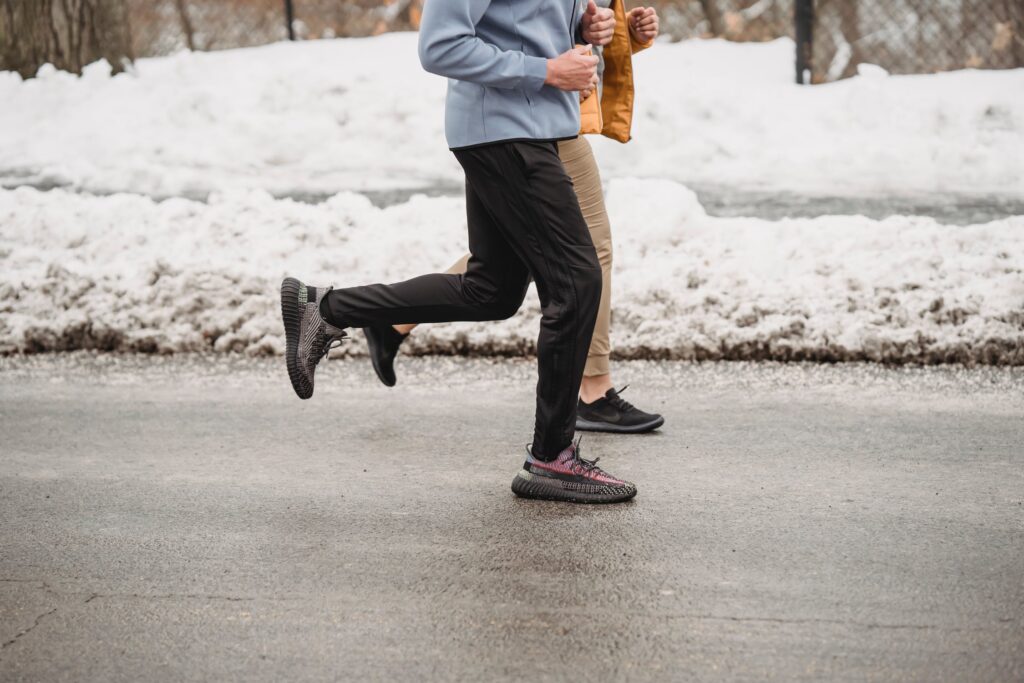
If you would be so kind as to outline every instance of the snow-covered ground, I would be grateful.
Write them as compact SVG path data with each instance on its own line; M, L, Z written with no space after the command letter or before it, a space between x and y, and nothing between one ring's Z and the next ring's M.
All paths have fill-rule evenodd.
M812 359L1024 363L1024 216L968 227L944 226L929 218L895 217L883 221L840 216L770 222L756 219L708 217L690 191L673 181L612 180L607 200L618 237L615 261L613 345L619 355L630 357ZM235 350L255 354L279 353L283 347L276 293L282 275L295 274L312 283L344 285L395 280L444 268L461 255L466 238L461 199L419 197L381 210L359 194L341 193L319 206L277 199L262 191L224 193L205 203L177 198L160 202L135 195L92 197L60 190L45 192L26 188L1 192L0 351L87 348L160 351ZM531 350L537 331L538 304L532 292L520 314L505 322L428 326L415 336L409 351L520 353Z
M0 72L0 186L0 217L0 352L93 348L166 352L204 350L278 353L283 349L275 294L281 277L291 273L315 284L343 285L395 280L447 267L466 247L462 198L417 196L383 209L358 191L458 185L461 174L442 137L443 81L419 70L411 34L372 38L322 41L139 61L136 72L111 78L101 63L79 78L52 71L30 81ZM709 216L688 186L714 185L759 192L860 197L946 193L1024 199L1024 70L891 78L875 73L827 86L803 88L790 84L792 44L785 41L757 45L699 42L660 45L638 57L637 137L629 146L596 139L616 239L613 346L624 357L940 361L1024 364L1024 215L968 226L944 225L931 218L835 216L777 220ZM533 293L518 316L500 323L439 325L421 329L407 347L412 352L521 353L532 349L537 331L538 304ZM286 195L331 197L318 205L279 198Z
M444 80L421 71L415 54L415 34L400 33L373 38L274 44L258 48L140 60L134 73L111 78L103 63L92 66L82 79L54 71L24 82L14 73L0 73L0 184L62 185L101 192L125 191L161 196L204 196L211 191L259 187L277 195L459 182L460 169L447 151L442 137ZM765 44L737 44L718 41L664 42L636 57L637 90L635 140L629 145L599 140L598 149L605 177L654 177L696 186L712 184L746 190L778 190L807 194L979 193L1024 195L1024 71L967 71L928 76L887 77L877 72L826 86L803 87L793 84L793 42L781 40Z

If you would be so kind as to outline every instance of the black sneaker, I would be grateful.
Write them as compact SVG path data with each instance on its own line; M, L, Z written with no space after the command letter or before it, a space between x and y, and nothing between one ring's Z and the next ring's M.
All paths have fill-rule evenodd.
M396 331L391 325L381 327L366 327L364 330L373 367L380 381L388 387L393 387L396 383L396 376L394 368L394 361L400 346L407 336Z
M281 284L281 307L286 339L286 362L289 377L294 390L301 400L312 397L314 386L314 376L316 365L347 336L343 330L333 327L322 318L319 311L320 301L332 289L308 287L295 278L286 278Z
M579 457L579 442L564 449L554 461L548 462L538 460L529 449L526 461L514 479L511 489L519 497L577 503L614 503L629 500L638 493L634 484L617 478L597 467L598 459L588 461Z
M635 434L649 432L664 425L664 419L661 415L645 413L620 397L618 392L613 388L608 390L603 398L589 404L579 400L577 412L576 429L582 431L591 431ZM628 385L621 390L625 391Z

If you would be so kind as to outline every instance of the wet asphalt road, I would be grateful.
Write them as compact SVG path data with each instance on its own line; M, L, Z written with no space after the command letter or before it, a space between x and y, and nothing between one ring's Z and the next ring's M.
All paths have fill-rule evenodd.
M612 507L580 507L515 500L508 489L530 430L532 365L512 361L404 360L399 388L377 386L364 360L332 361L319 378L316 398L304 403L290 395L277 361L73 356L0 360L0 681L308 680L832 680L1007 681L1024 679L1024 370L892 370L863 366L621 364L618 379L633 383L625 397L667 415L666 428L648 437L587 436L584 451L641 488L634 503Z

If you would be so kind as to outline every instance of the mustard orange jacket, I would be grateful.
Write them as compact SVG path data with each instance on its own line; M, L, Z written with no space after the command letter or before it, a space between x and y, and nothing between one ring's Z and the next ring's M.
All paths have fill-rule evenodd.
M633 114L634 86L632 55L651 46L654 42L641 43L634 38L628 24L623 0L611 0L616 20L614 35L611 42L602 49L605 64L602 82L602 94L599 98L596 90L589 98L581 103L581 123L580 134L600 134L623 143L631 140L631 127Z

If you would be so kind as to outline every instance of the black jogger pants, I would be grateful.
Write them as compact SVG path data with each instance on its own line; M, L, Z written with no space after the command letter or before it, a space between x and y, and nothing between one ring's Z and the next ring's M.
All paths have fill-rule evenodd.
M510 142L453 151L465 171L469 250L471 255L465 275L429 274L391 285L380 284L332 290L321 304L322 315L335 327L361 327L413 323L496 320L510 317L520 308L531 276L536 284L543 312L537 348L539 373L533 452L540 458L551 459L571 443L575 426L578 393L598 309L602 284L601 268L570 179L560 161L555 142Z

